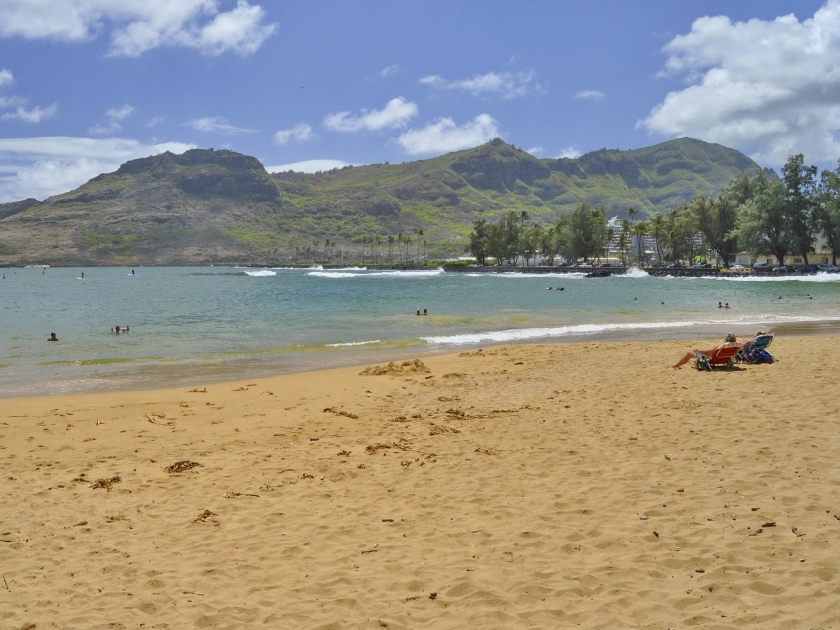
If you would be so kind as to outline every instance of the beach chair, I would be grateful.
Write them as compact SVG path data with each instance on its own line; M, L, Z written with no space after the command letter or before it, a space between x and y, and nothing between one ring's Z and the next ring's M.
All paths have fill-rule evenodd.
M694 365L698 370L704 370L711 371L715 369L726 368L732 367L734 363L734 358L741 348L736 344L726 344L719 346L710 356L699 352L695 352Z
M774 333L766 333L757 336L753 339L744 344L735 357L735 362L743 362L748 364L769 363L775 363L775 358L767 349L774 337Z

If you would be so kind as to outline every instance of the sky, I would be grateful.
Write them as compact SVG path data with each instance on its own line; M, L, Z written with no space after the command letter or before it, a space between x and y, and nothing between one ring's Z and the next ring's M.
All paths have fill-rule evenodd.
M257 157L272 172L291 169L310 172L351 164L410 161L468 148L499 137L540 157L573 157L602 148L633 149L684 135L736 148L777 171L790 154L801 153L822 168L836 168L840 149L840 0L679 0L595 0L587 3L564 1L431 0L392 2L361 0L0 0L0 203L66 192L130 159L198 147L233 150Z

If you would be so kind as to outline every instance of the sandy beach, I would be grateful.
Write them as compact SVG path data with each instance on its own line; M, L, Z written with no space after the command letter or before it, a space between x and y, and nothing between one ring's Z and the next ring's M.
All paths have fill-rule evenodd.
M0 627L13 629L84 628L655 628L828 627L840 625L840 507L837 372L840 337L781 337L770 348L781 362L710 373L666 368L688 348L713 346L716 341L517 345L428 357L379 374L356 367L185 389L0 400Z

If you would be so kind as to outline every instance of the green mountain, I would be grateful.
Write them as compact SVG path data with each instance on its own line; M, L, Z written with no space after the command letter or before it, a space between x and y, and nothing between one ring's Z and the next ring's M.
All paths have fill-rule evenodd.
M473 219L495 218L508 211L527 210L535 221L549 223L581 201L605 206L610 214L622 215L630 206L646 212L671 210L698 193L708 194L720 190L741 174L761 167L739 151L685 137L638 150L598 150L574 159L539 159L498 139L472 149L414 162L349 167L315 174L289 172L270 175L256 158L229 151L191 150L179 155L168 153L127 162L113 173L99 175L75 190L39 202L32 200L0 205L0 264L189 264L217 262L293 262L297 250L327 238L347 250L360 250L363 238L424 232L429 257L462 253Z

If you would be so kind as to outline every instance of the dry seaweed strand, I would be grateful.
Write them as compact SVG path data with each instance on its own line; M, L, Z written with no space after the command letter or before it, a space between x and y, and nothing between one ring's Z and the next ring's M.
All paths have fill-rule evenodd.
M110 478L101 478L90 484L90 488L95 489L105 488L107 492L110 492L113 485L122 481L120 476L114 476Z
M241 496L254 497L259 498L260 495L256 494L245 493L233 492L229 491L224 494L224 498L236 498Z
M218 515L206 509L194 518L193 523L200 522L208 522L209 519L212 519Z
M337 409L334 407L329 407L322 410L326 413L332 413L337 416L342 416L347 417L351 419L358 419L358 416L349 412L343 410Z
M202 389L195 388L190 390L187 390L187 393L207 393L207 389L206 387Z
M175 423L171 422L165 422L165 423L155 419L155 417L160 418L166 418L166 415L161 413L154 413L150 414L144 414L144 415L150 423L159 425L164 426L171 426Z
M461 433L458 429L444 425L432 425L430 432L432 436L441 434L450 433Z
M165 472L170 473L178 473L187 471L192 469L196 467L203 467L204 465L200 463L187 460L179 461L171 465L164 468Z

